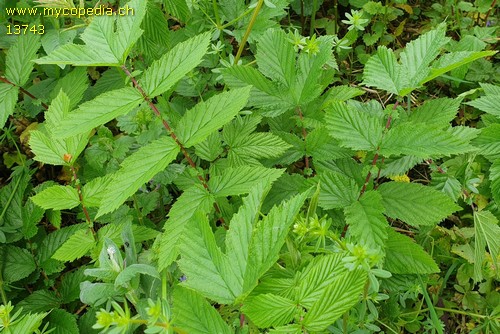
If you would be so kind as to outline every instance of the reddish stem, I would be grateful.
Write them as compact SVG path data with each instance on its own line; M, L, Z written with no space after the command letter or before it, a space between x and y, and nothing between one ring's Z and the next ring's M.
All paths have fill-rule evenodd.
M33 99L36 100L38 100L38 98L26 90L22 87L15 84L11 82L6 78L2 77L0 77L0 81L11 85L19 88L21 92ZM43 102L41 102L41 106L42 105L44 109L48 110L48 105Z
M86 207L84 203L83 196L81 189L80 183L78 182L78 178L74 166L71 165L70 168L72 172L75 184L81 205L82 205L83 211L90 228L93 234L95 235L95 232L92 226L92 222L90 218L90 216Z

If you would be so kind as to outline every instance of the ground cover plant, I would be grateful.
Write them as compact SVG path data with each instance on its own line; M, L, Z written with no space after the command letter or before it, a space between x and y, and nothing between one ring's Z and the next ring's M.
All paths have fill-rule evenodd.
M500 333L500 206L500 73L498 65L497 1L426 1L302 0L133 0L129 1L7 0L0 4L0 156L0 333Z

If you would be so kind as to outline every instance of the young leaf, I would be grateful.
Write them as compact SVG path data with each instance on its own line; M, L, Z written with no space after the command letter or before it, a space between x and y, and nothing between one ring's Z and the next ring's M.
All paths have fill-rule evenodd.
M18 86L22 86L26 84L35 64L31 61L36 58L36 54L40 46L40 35L36 34L28 33L27 34L23 34L17 37L17 41L12 45L7 53L5 75L7 79Z
M92 234L89 229L82 229L75 232L52 256L52 258L57 260L64 261L73 261L87 254L95 245L95 240Z
M247 300L246 300L242 310L252 321L256 325L261 328L276 327L290 323L298 313L298 309L296 303L289 299L273 294L261 294Z
M199 103L193 108L187 111L178 123L175 132L185 147L190 147L203 141L212 133L227 123L246 105L250 91L250 87L236 89L216 95L205 101Z
M175 308L173 308L174 317L176 326L182 328L186 333L195 334L207 334L211 333L224 334L231 334L232 332L229 327L224 321L214 307L213 307L202 297L193 291L177 286L174 291L174 300Z
M128 157L123 161L119 170L115 173L106 189L106 195L103 199L96 217L101 216L106 213L111 212L118 208L125 200L136 192L139 187L151 179L159 172L165 169L170 162L177 156L179 149L174 140L169 137L163 137L145 146L141 147L138 151Z
M153 63L143 74L139 81L144 90L151 98L160 95L168 90L190 71L196 67L201 62L202 58L206 53L210 40L210 33L204 33L187 40L187 41L180 43L158 60Z
M424 249L410 238L402 234L395 232L392 228L387 227L388 238L386 242L386 255L384 268L394 274L427 274L436 273L440 271L433 259Z
M81 104L78 109L70 113L59 122L53 133L54 137L67 138L79 134L86 133L99 126L131 111L141 103L143 98L137 90L131 87L123 88L107 92L90 101Z
M382 195L382 202L385 208L385 212L390 218L399 219L413 226L426 225L435 225L454 212L460 210L460 206L456 205L450 197L443 193L434 189L419 184L413 183L388 182L383 184L378 188L378 192Z
M477 282L481 281L483 277L482 272L483 261L485 256L485 247L487 246L491 256L496 272L498 272L499 268L498 256L500 255L500 228L498 225L498 220L490 211L485 210L477 212L474 212L474 230L475 234L474 255L474 280Z
M384 253L384 245L387 238L387 223L383 214L384 208L380 194L374 191L368 191L356 202L344 209L346 218L346 222L349 226L349 231L356 239L361 244L373 249L381 249L379 253L382 257Z
M326 113L325 120L331 136L339 140L342 146L357 150L369 150L373 151L377 149L382 139L382 135L384 128L382 124L382 120L379 118L353 108L348 107L346 103L342 102L332 102Z
M32 201L39 206L45 209L61 210L74 208L80 204L80 200L76 189L70 186L55 185L45 189L31 198Z

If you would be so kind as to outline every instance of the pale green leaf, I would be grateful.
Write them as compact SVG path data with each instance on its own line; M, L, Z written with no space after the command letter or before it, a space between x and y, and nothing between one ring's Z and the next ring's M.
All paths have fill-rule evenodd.
M147 1L139 0L132 0L124 5L133 10L133 12L127 13L129 15L119 16L116 22L117 31L113 40L113 48L115 54L122 64L125 63L126 59L132 48L141 36L143 31L140 27L146 12Z
M47 316L48 312L47 313L43 313L27 314L23 316L17 321L8 328L11 333L34 333L38 330L42 323L42 320Z
M255 185L258 182L265 179L269 184L273 182L282 175L283 170L277 169L272 169L254 166L255 167L241 166L243 167L229 168L224 170L220 176L211 177L208 184L211 192L215 197L221 197L239 195L249 192Z
M27 250L15 246L9 245L7 246L0 246L0 257L2 260L2 265L0 269L2 271L2 275L4 282L8 283L15 282L28 276L36 269L36 265L32 254Z
M292 43L288 40L284 31L280 29L270 29L260 38L258 43L257 52L255 56L260 72L273 80L280 82L286 87L291 88L295 82L295 52Z
M13 112L17 101L19 89L18 87L5 83L0 82L0 128L3 128L9 117Z
M88 281L85 281L80 284L80 298L81 302L96 307L105 303L110 299L117 296L122 295L114 289L114 285L111 283L92 283Z
M161 58L153 63L143 74L139 82L147 94L151 97L157 96L167 91L190 71L200 64L203 57L206 53L210 40L210 33L204 33L178 44Z
M193 108L187 111L178 123L175 132L181 142L186 147L190 147L203 141L212 133L220 128L227 123L246 105L250 91L250 87L236 89L216 95L205 101L199 103Z
M175 307L173 311L176 327L182 328L186 333L195 334L231 334L232 332L228 325L224 321L221 316L213 306L209 304L206 300L195 292L178 286L174 291L174 301Z
M346 271L341 275L336 276L327 289L308 311L304 318L303 325L308 331L315 332L319 332L324 330L358 302L366 282L366 272L360 269L352 271Z
M126 268L118 274L116 278L114 283L116 287L121 286L126 287L129 282L140 274L147 275L160 280L159 274L156 268L150 265L146 264L128 264Z
M343 208L350 205L356 201L360 193L360 189L355 180L352 178L340 173L331 171L326 171L328 172L321 173L319 177L321 191L320 189L319 206L327 210L337 208Z
M68 153L64 146L63 142L59 140L53 141L46 133L39 130L35 130L30 132L30 136L29 143L31 151L35 154L34 160L53 165L69 165L64 159L64 154Z
M165 169L168 165L177 155L179 148L172 138L165 136L141 148L123 161L119 170L115 173L106 189L106 195L103 199L96 217L101 216L106 213L111 212L118 208L126 199L134 194L138 189L142 185L154 177L159 172Z
M373 191L369 191L364 193L362 197L356 202L344 209L347 224L349 225L349 233L353 235L360 244L372 249L380 249L379 253L383 258L384 252L384 245L387 238L387 234L386 230L388 225L383 214L384 208L381 195L377 192Z
M387 229L388 237L386 244L386 255L384 269L389 271L394 274L427 274L436 273L440 271L433 259L424 249L410 238L402 234L395 232L392 228L388 227Z
M61 210L74 208L80 204L80 201L78 193L76 189L70 186L55 185L41 191L41 192L30 198L32 201L39 206L45 209Z
M201 185L194 185L186 190L176 201L170 210L169 214L169 218L165 224L163 233L160 240L158 266L160 270L168 266L175 260L179 253L178 249L178 245L185 229L185 226L197 210L206 213L210 211L215 200L211 194Z
M447 44L451 39L445 36L446 28L446 24L442 23L436 28L420 36L416 39L406 44L405 49L400 56L401 62L405 69L406 75L408 75L409 85L410 88L415 88L419 86L424 80L428 75L430 71L429 64L437 58L443 46Z
M135 89L131 87L123 88L107 92L90 101L81 104L78 109L70 113L60 121L53 133L54 137L66 138L78 134L86 133L99 126L129 112L139 105L142 101L142 95Z
M242 310L252 321L256 325L261 328L275 327L287 324L293 320L298 313L298 308L294 301L274 294L261 294L257 296L246 300Z
M451 130L446 131L440 128L421 123L415 123L407 122L390 129L385 136L379 152L384 156L399 155L410 155L423 158L449 156L455 154L461 154L474 148L468 143L471 141L453 134Z
M66 241L64 243L52 256L52 258L57 260L64 261L73 261L85 255L95 246L95 242L94 237L89 229L83 229L77 231Z
M82 188L82 192L84 204L88 207L99 207L103 199L106 195L106 190L113 177L113 174L108 174L103 177L98 177L87 182Z
M397 95L407 84L408 79L405 75L403 68L397 61L393 51L383 46L379 46L376 54L372 55L365 66L363 74L363 84L367 86L375 87Z
M487 247L490 253L496 272L498 272L499 268L498 256L500 255L500 228L498 225L498 220L490 211L485 210L477 212L474 212L474 230L475 234L474 253L474 280L477 282L481 281L483 277L482 272L483 262L485 255L485 247Z
M40 46L40 35L31 33L28 33L17 36L17 40L10 48L7 53L5 75L7 79L18 86L22 86L26 84L35 64L31 61L36 58L36 54Z
M325 118L326 124L331 136L339 140L341 145L356 150L376 150L381 143L384 127L380 118L347 106L345 102L332 102L327 110Z
M456 205L452 199L444 193L429 187L414 183L387 182L383 184L378 188L378 192L382 195L382 202L385 208L385 212L390 218L399 219L413 226L426 225L435 225L456 211L461 210L460 206Z

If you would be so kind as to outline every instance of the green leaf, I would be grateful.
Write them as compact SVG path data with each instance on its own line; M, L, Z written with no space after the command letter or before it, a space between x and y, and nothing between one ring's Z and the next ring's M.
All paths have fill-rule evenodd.
M37 313L50 310L56 308L60 307L61 301L52 291L42 290L37 290L17 304L18 307L22 307L24 312L32 312Z
M104 197L106 197L106 191L109 184L113 178L114 174L108 174L103 177L98 177L87 182L82 188L82 195L84 203L87 207L99 207Z
M397 61L393 51L383 46L379 46L376 54L372 55L365 66L363 74L363 84L367 86L375 87L397 95L407 84L408 79L405 75L403 68Z
M382 139L382 134L384 129L381 119L377 117L348 106L343 102L332 102L327 110L325 118L326 124L331 136L339 140L341 145L356 150L369 150L373 151L377 149Z
M54 329L53 334L78 334L80 333L75 316L62 309L53 309L50 313L48 318L49 324L48 330Z
M270 133L260 132L262 133L256 133L246 136L240 135L235 143L230 145L230 154L234 154L248 158L260 159L265 158L275 158L284 154L291 146L281 139L281 138Z
M80 204L80 201L78 193L76 189L70 186L55 185L45 189L31 198L32 201L39 206L45 209L61 210L74 208Z
M469 143L470 139L461 138L453 134L452 130L446 131L439 128L420 123L415 123L407 122L390 129L384 138L383 143L380 148L380 153L385 156L398 155L411 155L423 158L449 156L455 154L460 154L474 149Z
M343 275L337 275L327 289L308 311L304 318L303 325L311 332L322 331L324 330L358 302L364 286L366 282L366 273L362 270L356 270L352 271L345 271Z
M96 243L94 237L89 229L82 229L77 231L72 235L64 243L52 256L52 258L61 261L72 261L81 257L85 255L94 247Z
M18 86L24 86L29 79L29 78L34 66L33 60L36 58L36 54L40 46L40 35L36 34L28 33L17 36L17 40L10 48L7 53L5 75L7 79Z
M174 261L179 254L178 247L179 242L185 230L185 226L198 209L205 213L209 213L215 200L211 194L201 185L194 185L186 190L176 201L170 210L169 214L169 218L165 224L163 233L160 240L158 266L160 270L164 269Z
M387 230L388 238L386 242L386 255L384 269L389 271L394 274L427 274L436 273L440 271L433 259L424 249L410 238L402 234L395 232L392 228L388 227Z
M52 64L65 65L70 64L76 66L119 66L125 63L126 58L132 47L141 35L143 31L139 28L142 20L145 14L146 2L139 0L132 0L126 4L134 10L134 15L114 16L107 15L95 16L80 37L86 45L66 44L53 51L48 55L37 60L36 63L41 64ZM116 32L114 31L116 23Z
M442 192L416 183L387 182L383 184L378 188L378 192L382 195L382 202L385 208L385 212L390 218L399 219L413 226L426 225L432 226L438 223L456 211L462 208L455 204L451 198Z
M429 74L430 70L429 64L436 59L440 52L441 48L449 42L451 39L445 36L446 28L446 24L442 23L436 28L420 36L416 39L406 44L405 49L400 56L401 62L405 69L406 75L408 75L409 85L410 88L415 88L419 86Z
M259 181L266 179L269 184L272 183L283 174L283 170L277 169L272 169L254 166L255 167L242 166L244 167L230 168L225 169L220 176L211 177L208 184L211 192L215 197L224 197L244 194L249 192L255 185Z
M100 95L94 99L80 105L78 109L70 113L66 116L58 123L56 128L53 133L54 137L67 138L79 134L86 133L99 126L129 112L139 105L142 101L142 95L135 89L131 87L127 87L111 91Z
M320 189L319 206L327 210L337 208L343 208L348 206L356 201L360 193L360 189L355 180L352 178L340 173L331 171L326 171L328 172L321 173L319 177L321 190Z
M85 281L80 284L80 298L81 302L96 307L105 303L110 299L117 296L122 295L114 289L114 284L110 283L92 283L88 281Z
M174 291L174 301L175 307L173 310L176 327L182 328L186 333L195 334L210 334L214 333L221 334L228 334L233 333L221 317L217 310L213 307L202 297L193 291L177 286Z
M255 56L260 72L273 80L278 81L286 87L291 88L295 82L295 52L292 43L288 40L284 31L280 29L267 30L259 40L257 51Z
M492 124L485 128L482 128L480 134L472 142L473 145L478 148L478 152L489 160L493 161L500 158L500 124Z
M203 141L212 133L227 123L246 105L250 91L250 87L236 89L216 95L205 101L199 103L193 108L187 111L178 123L175 132L181 142L186 147L190 147Z
M443 128L447 128L456 115L461 102L461 99L439 98L425 101L424 104L412 111L409 117L409 121L416 123L424 123L433 126L442 126Z
M2 271L2 275L4 282L9 283L18 281L28 276L36 269L36 265L33 256L25 249L14 246L8 245L10 246L0 246L0 257L2 260L2 265L0 269Z
M486 91L492 85L481 83L482 88L485 90L486 95L467 103L467 104L477 108L486 113L500 117L500 92L494 91Z
M483 278L482 272L483 262L485 255L485 247L487 246L494 264L495 270L498 274L499 266L498 257L500 254L500 228L498 225L498 220L490 211L485 210L477 212L474 212L474 230L475 234L474 255L474 277L475 282L480 282Z
M190 9L187 4L186 0L163 0L166 10L170 13L176 18L180 19L183 22L187 21L191 13Z
M275 327L287 324L293 320L298 313L298 308L294 301L274 294L262 294L246 300L242 310L252 321L256 325L261 328Z
M133 195L138 189L142 185L154 177L159 172L165 169L171 161L175 159L179 150L177 144L169 137L165 136L141 148L123 161L119 170L113 176L105 191L106 195L103 199L96 217L99 217L116 209L129 197Z
M0 82L0 128L4 127L7 121L9 116L13 113L17 101L19 89L18 87L5 83Z
M147 275L160 280L160 277L156 268L150 265L144 264L129 264L124 270L120 272L116 278L114 283L116 287L121 286L126 287L129 281L136 277L140 274Z
M489 178L491 182L490 183L491 192L494 199L499 206L500 204L500 159L496 159L493 163L490 168L490 173Z
M356 202L344 209L347 224L349 225L349 231L361 245L365 245L372 249L381 249L379 253L383 258L384 252L383 252L385 241L387 238L387 234L386 230L388 225L384 216L384 207L382 204L382 197L378 192L372 191L368 191Z
M210 40L210 33L204 33L191 38L184 42L178 44L161 58L153 63L143 74L139 82L150 98L160 95L168 90L189 72L201 63L202 58L206 54Z
M23 316L17 321L8 328L11 333L36 333L42 323L42 320L46 317L48 313L37 313L33 314L27 314Z

